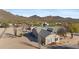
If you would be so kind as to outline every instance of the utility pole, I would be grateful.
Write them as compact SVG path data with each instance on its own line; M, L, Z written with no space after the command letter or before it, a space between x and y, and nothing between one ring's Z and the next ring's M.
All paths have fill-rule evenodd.
M14 36L17 36L17 29L15 24L13 24L14 32Z

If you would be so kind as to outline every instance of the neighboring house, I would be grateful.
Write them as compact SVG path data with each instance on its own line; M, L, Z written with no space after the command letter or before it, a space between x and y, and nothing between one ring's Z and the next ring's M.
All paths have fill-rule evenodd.
M41 44L46 45L53 42L59 42L61 39L61 37L57 35L57 31L58 31L60 27L51 27L47 28L43 27L36 27L38 28L33 28L32 30L33 34L37 37L41 36L40 37L40 39L38 37L38 41L39 40L41 40ZM52 37L50 37L51 34Z

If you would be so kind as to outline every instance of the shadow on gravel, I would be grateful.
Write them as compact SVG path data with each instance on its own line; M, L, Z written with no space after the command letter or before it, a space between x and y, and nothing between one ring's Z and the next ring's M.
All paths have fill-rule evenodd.
M52 47L48 47L48 49L76 49L71 47L59 46L50 46Z
M26 37L31 41L38 42L38 41L37 37L34 36L32 32L28 32L30 33L25 33L24 36Z

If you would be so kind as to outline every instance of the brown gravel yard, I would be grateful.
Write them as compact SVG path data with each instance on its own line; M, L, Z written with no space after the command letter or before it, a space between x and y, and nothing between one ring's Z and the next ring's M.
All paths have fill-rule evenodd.
M12 36L14 35L13 29L14 28L10 27L5 29L4 28L0 28L0 49L39 49L39 45L38 42L30 41L29 38L24 36L20 37L16 37ZM57 43L56 46L65 46L63 45L71 47L70 46L77 48L79 48L79 36L74 36L73 40L72 38L71 40L70 37L65 38L65 39L60 41L60 43ZM55 45L50 45L53 46ZM30 38L32 38L31 36ZM43 47L42 46L42 48L43 48Z
M9 35L13 35L13 28L11 27L6 29L5 31L4 31L4 28L0 28L0 35L1 37L0 37L0 47L1 49L8 49L9 48L9 49L37 49L38 48L38 44L35 42L30 41L28 38L23 36L22 37L9 37ZM8 34L10 34L8 35ZM4 33L3 32L4 32ZM3 33L3 34L2 34Z

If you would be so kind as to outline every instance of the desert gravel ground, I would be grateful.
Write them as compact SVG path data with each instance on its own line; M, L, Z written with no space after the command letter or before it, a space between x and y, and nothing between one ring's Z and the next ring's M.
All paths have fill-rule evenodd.
M0 28L0 49L39 49L39 45L38 42L36 42L29 40L29 38L24 36L20 37L16 37L14 36L13 27L9 27L9 28L4 29L6 28ZM63 40L61 40L62 43L61 44L57 44L57 46L63 46L72 47L79 48L79 36L74 36L73 40L72 38L71 40L70 37L68 37ZM45 47L41 46L43 47L41 48L47 48ZM30 38L32 38L31 35Z
M39 47L38 48L38 43L31 41L26 37L22 36L23 37L12 37L12 36L14 32L13 33L13 29L14 28L10 27L5 29L4 28L0 28L0 49L38 49ZM11 36L11 37L10 38L10 36Z

